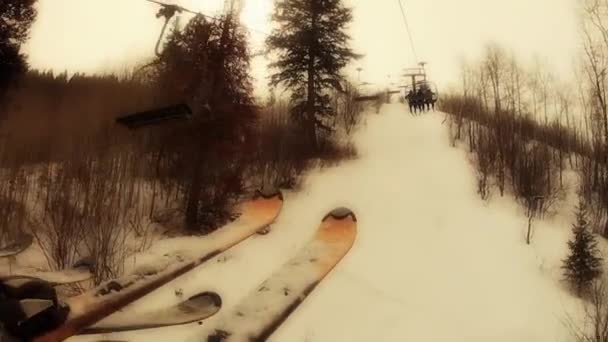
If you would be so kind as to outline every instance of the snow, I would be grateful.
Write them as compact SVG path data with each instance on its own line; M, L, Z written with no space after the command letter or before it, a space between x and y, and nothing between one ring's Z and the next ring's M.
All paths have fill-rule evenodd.
M41 279L45 281L53 284L68 283L73 283L80 282L88 280L92 277L92 273L88 269L84 268L71 268L64 270L60 271L38 272L28 272L14 271L6 277L6 279L26 277L26 278L30 278Z
M209 317L217 313L221 307L221 298L218 294L212 293L202 293L196 297L186 299L178 305L173 307L167 307L157 312L149 313L145 315L133 315L129 317L124 317L120 315L111 315L107 320L97 323L93 326L86 329L85 333L98 333L101 331L111 331L132 330L136 327L143 329L147 329L151 327L178 324L185 322L192 322Z
M383 106L379 114L369 113L366 124L357 132L356 141L361 157L336 167L312 172L306 178L302 192L285 193L285 203L281 214L268 235L253 237L129 306L122 314L131 315L154 311L180 302L175 292L181 289L186 297L202 291L216 291L222 295L223 311L228 311L296 253L313 235L321 219L331 209L344 206L353 210L358 218L358 235L354 246L342 261L274 334L269 341L305 341L309 342L362 341L488 341L557 342L570 340L566 317L580 313L580 302L571 295L560 282L560 263L565 256L573 209L568 201L555 218L536 222L532 245L525 244L526 217L512 199L495 196L489 203L481 200L475 191L475 174L465 149L450 147L443 112L411 117L402 103ZM73 337L68 341L92 341L103 339L138 341L201 341L222 315L216 315L203 323L133 332Z
M33 243L33 238L30 234L16 241L7 245L0 246L0 258L7 257L11 257L15 255L29 247Z
M39 275L46 272L50 272L48 263L45 257L44 252L36 241L34 240L31 245L16 255L0 257L0 277L5 277L15 275L31 275L35 273Z

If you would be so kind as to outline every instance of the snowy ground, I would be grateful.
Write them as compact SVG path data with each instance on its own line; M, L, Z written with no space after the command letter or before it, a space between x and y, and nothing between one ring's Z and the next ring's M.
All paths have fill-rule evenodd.
M537 224L532 247L524 243L526 219L513 200L497 198L486 204L475 194L475 176L464 150L450 147L446 125L441 124L444 116L441 112L412 118L401 104L385 105L379 114L369 114L367 125L358 132L357 142L361 158L334 168L310 174L301 193L286 193L286 202L282 213L268 235L256 236L128 307L123 314L130 315L161 308L179 301L174 292L182 288L185 297L201 291L215 290L221 293L227 311L293 255L311 237L323 216L334 207L347 206L358 216L358 236L352 251L273 336L272 341L306 342L367 341L477 341L568 342L568 329L565 325L566 315L578 313L580 303L567 292L559 282L561 260L564 256L572 214L568 205L558 217ZM201 341L219 315L203 323L137 332L75 337L68 341L93 341L103 339L138 341Z

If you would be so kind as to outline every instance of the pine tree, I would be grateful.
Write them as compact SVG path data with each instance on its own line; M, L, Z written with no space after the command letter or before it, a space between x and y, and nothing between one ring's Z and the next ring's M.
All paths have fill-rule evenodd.
M209 22L204 16L196 16L181 30L175 30L169 35L167 44L155 64L157 69L157 82L169 102L185 102L190 104L198 119L193 121L175 138L177 151L173 154L174 172L181 175L186 190L185 199L185 222L190 229L197 230L201 228L210 229L229 217L229 203L242 189L242 172L239 167L241 159L253 145L249 143L251 139L257 114L253 106L252 83L250 72L250 58L245 31L231 13Z
M312 145L317 147L317 129L332 130L324 124L322 118L335 114L330 105L330 98L326 91L333 89L340 90L343 79L339 72L353 59L358 57L348 45L350 38L345 31L347 24L352 21L352 10L343 6L342 0L277 0L272 18L278 25L267 39L268 49L278 54L278 60L270 66L278 70L271 77L270 86L283 85L292 92L292 114L305 126L307 137Z
M589 288L593 280L597 278L602 272L601 270L602 260L598 255L597 242L594 236L590 231L587 223L585 206L581 198L577 208L576 217L576 222L573 226L573 239L567 243L570 250L570 254L563 262L564 276L576 290L580 294L584 291Z
M194 99L197 104L205 103L212 106L227 102L250 105L253 103L253 93L252 79L250 72L250 58L245 31L230 13L216 21L208 21L204 16L197 16L190 20L183 30L175 30L168 36L168 41L156 63L159 75L159 84L165 86L169 96L179 99Z
M27 40L31 26L36 16L36 11L34 7L36 0L0 0L0 97L13 78L17 75L23 72L27 69L27 65L25 57L21 52L21 45Z

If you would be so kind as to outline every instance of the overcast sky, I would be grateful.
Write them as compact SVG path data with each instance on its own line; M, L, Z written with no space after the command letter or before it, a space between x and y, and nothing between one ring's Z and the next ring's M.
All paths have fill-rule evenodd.
M537 56L564 78L568 76L577 52L578 40L576 8L576 0L402 0L409 22L418 59L428 62L429 75L441 87L458 80L460 60L465 56L474 57L478 55L487 41L494 40L528 61ZM151 56L163 22L155 17L158 7L143 0L38 0L39 15L26 48L32 66L41 69L80 71L89 73L119 70L132 64L139 59ZM347 0L347 4L354 9L354 21L350 28L354 49L366 56L349 68L355 80L357 76L356 67L362 67L361 80L379 84L397 81L402 69L415 63L397 0ZM267 19L272 10L273 0L246 0L242 18L245 24L259 31L270 31ZM181 0L171 2L216 15L223 7L223 0ZM253 64L253 71L258 81L258 89L264 89L267 61L258 57ZM253 48L259 47L264 37L263 33L252 31Z

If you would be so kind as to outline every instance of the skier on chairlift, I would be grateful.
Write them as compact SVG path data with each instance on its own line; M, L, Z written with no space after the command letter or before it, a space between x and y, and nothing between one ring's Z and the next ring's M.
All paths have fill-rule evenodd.
M423 113L425 110L425 95L422 88L419 88L416 93L416 106L418 110L419 113Z
M426 109L428 112L431 108L431 104L432 106L434 111L433 91L432 93L431 89L427 86L425 85L423 90L424 94Z
M410 89L405 97L406 100L408 104L410 113L413 114L414 112L414 102L415 98L413 90Z

